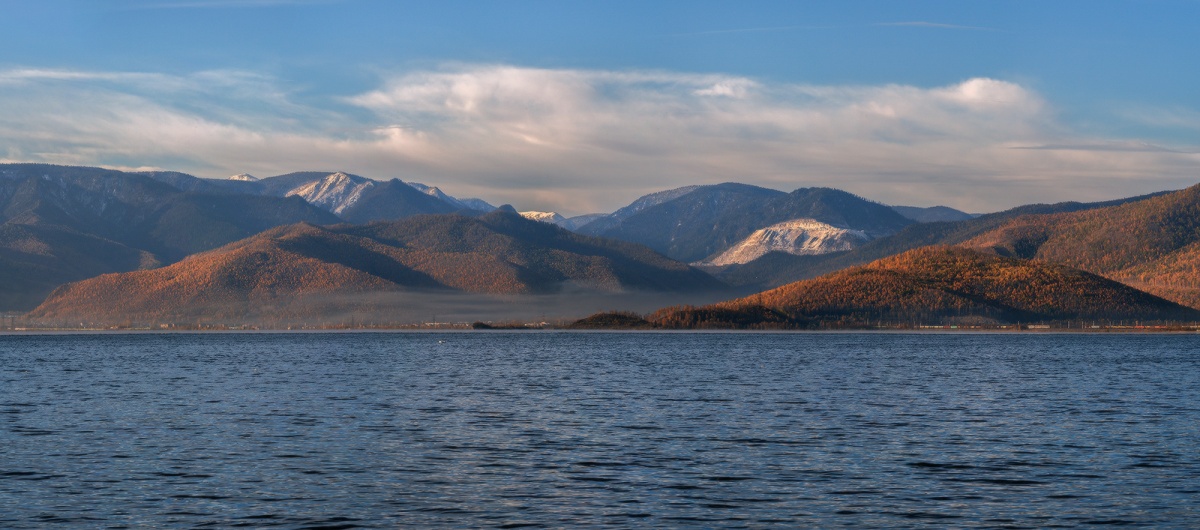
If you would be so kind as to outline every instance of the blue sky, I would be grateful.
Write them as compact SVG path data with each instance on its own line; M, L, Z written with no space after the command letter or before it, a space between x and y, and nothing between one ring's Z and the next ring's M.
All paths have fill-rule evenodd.
M1031 202L1104 199L1192 185L1200 175L1199 1L981 2L457 2L233 0L172 0L52 1L0 3L0 160L171 169L216 178L244 171L263 176L297 170L340 169L375 178L398 178L442 186L449 193L568 213L612 210L647 192L688 184L739 181L787 190L805 186L835 186L887 203L952 206L980 212Z

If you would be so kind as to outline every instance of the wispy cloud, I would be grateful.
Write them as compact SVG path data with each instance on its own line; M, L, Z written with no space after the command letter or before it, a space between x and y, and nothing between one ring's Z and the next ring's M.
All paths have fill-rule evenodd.
M791 25L790 25L786 26L775 26L721 29L691 32L675 33L668 35L677 37L684 36L697 36L747 33L759 33L804 30L835 29L842 26Z
M876 27L912 27L938 29L981 31L1002 31L996 28L921 21L904 21L900 22L883 22L864 25L793 25L735 28L678 33L670 34L669 36L680 37L750 33L761 33L814 30L858 29Z
M128 4L121 8L128 10L151 10L174 9L220 9L243 8L264 8L286 6L297 6L339 3L345 0L194 0L190 1L165 1Z
M0 71L0 128L0 159L127 167L156 166L216 177L245 172L263 176L310 168L339 168L378 178L398 178L438 185L450 193L512 203L520 208L578 213L615 209L640 194L688 184L740 181L788 190L803 186L834 186L885 202L924 205L942 203L973 211L988 211L1019 203L1110 198L1190 185L1200 169L1200 156L1186 149L1158 149L1134 139L1100 138L1077 133L1057 120L1053 106L1027 87L998 79L976 78L938 87L901 85L849 86L783 84L736 76L649 71L563 70L494 65L455 65L440 69L397 73L370 90L317 104L299 102L277 79L236 71L203 72L181 76L26 69Z
M153 79L162 77L152 74L145 74L125 72L97 72L57 69L24 68L0 71L0 84L6 84L43 81L92 81L96 80L111 81L128 81Z
M1118 110L1118 114L1125 119L1138 124L1159 128L1178 129L1200 131L1200 110L1176 107L1168 108L1142 106L1138 107L1126 108Z
M1001 31L997 28L985 27L921 21L905 21L901 22L884 22L872 24L872 26L883 27L912 27L940 29L983 31Z
M1199 152L1194 150L1183 150L1169 148L1145 142L1125 142L1082 143L1070 144L1048 144L1024 146L1012 146L1011 149L1044 150L1083 151L1117 152L1170 153L1193 154Z

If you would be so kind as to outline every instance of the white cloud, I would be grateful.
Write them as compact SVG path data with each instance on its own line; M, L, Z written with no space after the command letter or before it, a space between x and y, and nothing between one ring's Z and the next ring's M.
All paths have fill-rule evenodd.
M156 166L216 177L243 172L265 175L305 169L343 169L378 178L396 177L438 185L450 193L513 203L519 208L579 213L615 209L643 193L689 184L739 181L787 190L805 186L835 186L884 202L926 205L942 203L977 212L1031 202L1110 198L1190 185L1200 167L1200 157L1186 150L1140 148L1138 139L1085 137L1056 121L1052 106L1026 86L980 77L941 87L786 85L734 76L644 72L538 69L489 65L458 65L440 70L411 72L390 78L375 89L318 107L298 103L277 80L237 71L203 72L187 76L30 70L0 71L0 140L9 147L6 159L117 166Z
M694 91L695 95L708 96L720 96L738 98L744 98L750 90L756 88L757 84L747 80L739 79L727 80L720 81L706 88L699 89Z

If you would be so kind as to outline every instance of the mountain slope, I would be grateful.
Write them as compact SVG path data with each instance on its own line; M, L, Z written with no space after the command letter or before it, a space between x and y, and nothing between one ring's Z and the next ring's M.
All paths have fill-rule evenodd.
M907 218L920 223L937 222L948 222L968 220L976 216L955 209L943 206L924 207L902 206L891 206L891 208Z
M743 298L700 308L673 308L659 311L650 320L667 327L727 326L809 326L822 322L849 325L863 325L879 321L917 324L951 322L984 323L1089 319L1194 321L1200 318L1200 312L1104 278L1064 266L998 256L955 247L927 247L810 280L805 280Z
M288 191L284 196L299 196L309 203L341 216L345 210L353 206L366 193L376 185L375 181L340 172L336 172L319 179L301 185Z
M522 286L512 290L490 290L478 287L466 287L461 283L446 283L457 288L479 292L550 292L560 288L562 282L574 282L605 290L624 289L676 292L718 289L723 285L705 273L656 253L640 245L579 235L553 225L525 219L516 214L498 210L478 218L453 215L420 216L403 222L381 223L345 228L346 233L362 235L386 244L423 249L432 252L468 255L481 254L495 257L515 266L520 272ZM438 266L447 270L429 273L445 282L464 282L469 280L451 278L471 275L449 263Z
M518 213L523 217L532 220L561 226L562 223L566 221L566 218L556 212L527 211Z
M579 232L581 227L600 219L609 217L612 214L604 214L600 213L592 214L586 214L567 218L556 212L524 211L526 212L519 212L524 218L553 224L574 232Z
M793 255L816 255L849 250L871 239L865 232L837 227L810 219L798 219L775 224L758 230L748 237L717 255L702 261L702 265L720 266L749 263L770 252L780 252Z
M263 313L268 308L294 316L315 315L362 302L354 293L384 293L415 289L510 294L554 293L566 288L605 292L631 290L680 292L718 289L722 286L708 275L636 245L579 236L558 227L524 219L515 214L496 212L477 218L455 215L426 215L393 222L322 227L303 224L277 228L160 269L111 274L60 287L30 315L36 318L113 322L127 319L172 320L217 315L227 319Z
M489 212L494 211L496 207L481 199L475 198L465 198L461 199L448 195L438 188L415 182L405 182L410 186L426 194L437 198L452 205L459 209L463 209L476 210L484 212Z
M597 221L583 227L582 232L643 244L676 259L691 262L697 261L729 248L757 230L777 223L799 219L811 219L839 227L860 230L873 237L887 235L913 223L889 207L871 202L842 191L825 188L802 188L789 193L741 184L728 183L700 187L640 210L602 231L596 232Z
M91 235L59 227L0 223L0 309L6 311L27 310L36 306L55 288L64 283L116 271L125 271L158 266L160 262L152 253Z
M167 321L204 315L214 319L231 318L244 314L250 305L274 306L288 314L301 310L308 304L294 300L293 294L304 292L310 296L333 293L347 294L372 290L392 289L394 285L376 276L335 263L329 263L286 248L289 239L317 229L307 224L274 230L269 237L258 237L233 244L213 252L202 253L170 266L157 269L105 275L60 287L31 314L39 318L55 318L90 322L101 321L111 322L131 318L153 318Z
M29 309L46 296L56 285L108 272L118 272L173 262L191 253L210 249L275 226L297 222L334 223L340 220L298 198L287 199L222 193L216 194L187 193L146 175L94 168L23 164L0 164L0 275L0 310Z
M236 175L226 180L203 179L177 172L145 172L144 175L184 191L212 194L234 194L279 197L297 196L315 206L353 222L398 219L414 215L432 213L445 213L464 210L492 211L495 207L479 199L458 199L443 193L440 189L417 183L405 183L396 179L392 181L378 181L339 171L332 172L309 171L291 173L260 179L247 175ZM396 183L405 184L405 188L398 187Z
M1038 259L1087 270L1193 307L1200 307L1200 184L1190 188L1136 202L1087 211L1019 217L962 243L966 247L990 250L999 254Z
M799 280L812 278L846 268L863 264L917 248L933 245L957 245L1000 227L1013 220L1024 216L1087 211L1134 203L1165 195L1169 192L1094 203L1063 202L1065 203L1027 205L962 221L919 223L911 224L891 236L875 239L849 251L822 255L791 255L779 252L769 253L747 264L730 266L718 272L716 276L733 285L768 289Z
M380 182L368 189L352 204L348 206L341 212L341 216L347 221L354 223L362 223L380 220L394 220L422 214L448 213L460 210L460 208L413 188L398 179L384 182Z
M470 199L465 202L445 194L440 189L416 183L406 183L398 179L379 181L338 171L333 173L315 172L297 172L258 180L262 193L276 196L297 195L314 204L342 217L346 221L358 223L380 220L393 220L421 214L446 213L462 210L492 210L486 202Z
M640 197L627 206L621 208L610 214L602 215L578 226L577 231L586 235L598 235L614 227L622 221L635 214L647 208L661 204L692 192L700 188L699 184L677 188L648 194Z
M567 218L557 224L569 230L582 233L581 228L594 222L600 219L607 218L611 214L597 213L590 214L585 214Z

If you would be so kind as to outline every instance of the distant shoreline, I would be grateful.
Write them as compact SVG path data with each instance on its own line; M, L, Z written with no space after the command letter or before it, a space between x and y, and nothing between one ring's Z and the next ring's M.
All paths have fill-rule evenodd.
M427 334L448 333L457 334L480 333L506 334L552 333L645 334L928 334L944 335L999 334L1164 334L1183 334L1200 332L1200 325L1190 326L1157 327L1147 326L1140 327L1020 329L982 328L871 329L861 328L826 329L574 329L559 327L473 329L469 327L426 328L408 327L382 328L351 328L259 329L182 329L122 328L118 329L100 328L56 328L0 330L0 337L12 336L63 335L148 335L155 334L168 335L191 334L313 334Z

